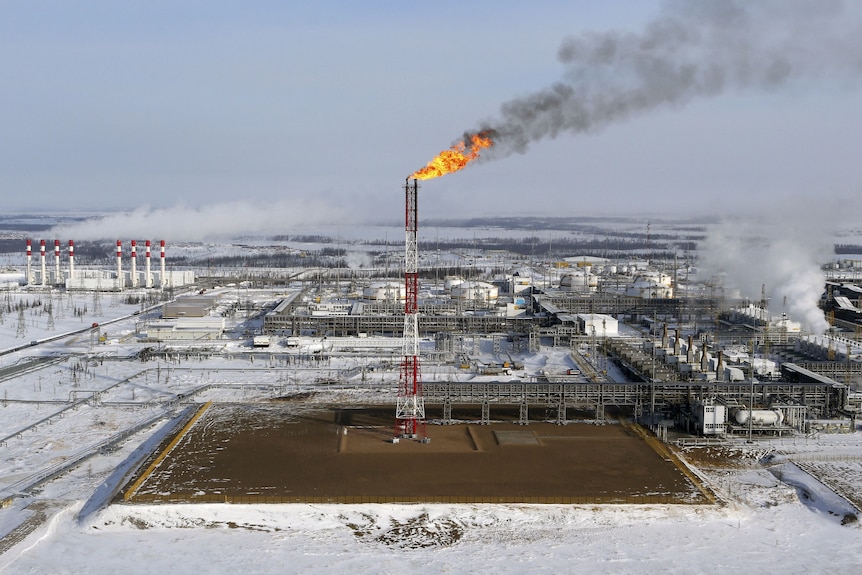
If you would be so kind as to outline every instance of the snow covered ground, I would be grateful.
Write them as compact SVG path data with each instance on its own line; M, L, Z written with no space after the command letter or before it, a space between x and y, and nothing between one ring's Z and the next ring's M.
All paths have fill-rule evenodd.
M53 328L42 310L28 310L23 331L17 317L7 313L0 327L0 351L25 346L0 358L0 459L0 497L10 496L0 514L0 571L4 573L191 573L348 572L356 575L410 571L426 573L563 573L702 573L711 572L856 573L862 562L857 508L862 485L862 433L734 443L735 465L714 464L694 447L684 452L698 473L722 496L721 506L351 505L107 505L139 460L172 429L176 418L189 406L202 401L255 401L292 393L314 393L308 401L321 403L393 401L396 371L360 369L363 364L381 364L373 358L351 357L286 366L270 352L257 352L237 341L225 343L225 355L209 358L192 355L147 362L127 358L139 348L134 336L139 307L105 300L102 315L81 318L69 312L83 304L63 300L67 313L53 316ZM523 356L526 373L570 368L567 351L544 348L538 356ZM88 327L95 320L107 337L101 345L86 331L46 342L49 338ZM466 377L456 370L432 366L436 379ZM54 479L42 480L78 457L81 462ZM479 354L493 359L489 344Z
M67 505L18 546L0 556L0 568L5 573L230 573L240 571L252 573L396 573L408 570L426 573L704 573L711 572L856 573L862 561L858 528L842 526L825 510L801 504L788 488L753 473L750 488L765 492L760 505L734 504L722 508L677 506L609 506L605 507L457 505L321 505L234 506L230 505L113 506L81 521L77 517L81 502Z

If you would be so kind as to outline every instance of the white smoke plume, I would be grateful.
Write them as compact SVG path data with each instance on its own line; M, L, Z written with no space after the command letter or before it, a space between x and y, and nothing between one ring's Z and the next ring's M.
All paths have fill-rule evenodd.
M836 0L677 0L666 3L661 13L640 32L589 32L563 40L557 56L564 69L561 79L554 85L502 104L498 119L483 121L475 132L491 133L496 145L481 156L486 160L526 151L530 143L565 133L590 133L660 108L680 108L696 98L715 97L729 90L773 90L799 79L832 76L842 81L860 76L862 66L862 3ZM469 131L462 140L469 142Z
M78 240L100 240L122 238L141 238L164 239L174 242L199 241L234 238L242 236L288 234L308 226L337 223L346 219L346 213L342 209L323 202L287 200L272 202L248 202L240 201L220 203L197 207L181 205L163 208L140 207L133 211L108 214L74 224L55 227L51 232L58 237L66 237Z
M738 290L739 296L758 302L764 286L769 300L769 308L772 318L786 312L791 320L800 322L809 333L821 333L828 328L823 312L818 306L818 302L825 289L825 277L822 266L834 259L835 234L842 219L840 204L827 200L812 201L796 198L781 206L752 208L752 216L726 219L711 227L706 238L699 247L700 270L704 277L723 276L723 288Z

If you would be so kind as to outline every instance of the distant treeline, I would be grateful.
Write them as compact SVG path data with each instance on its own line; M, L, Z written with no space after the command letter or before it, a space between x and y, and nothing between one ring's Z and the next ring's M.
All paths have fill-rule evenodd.
M326 248L318 251L300 253L279 253L275 254L255 253L250 253L246 255L234 255L212 256L205 259L193 259L183 256L174 257L171 261L172 265L185 266L206 266L216 268L287 268L320 267L331 268L348 267L343 256L346 250Z
M337 239L323 235L277 235L271 237L271 241L282 242L309 243L320 243L325 244L337 242Z
M834 254L862 254L862 245L854 244L836 244L834 250Z
M615 258L641 258L647 255L661 259L671 259L681 251L692 251L696 249L696 243L692 241L670 242L660 242L638 237L624 238L569 239L565 238L556 238L549 241L537 237L519 238L521 239L501 238L462 239L428 242L420 242L420 251L452 251L478 249L489 251L503 251L524 256L543 257L567 257L575 255Z
M642 222L645 228L650 219L643 218L621 217L593 217L589 216L563 217L517 216L513 217L492 217L482 218L426 220L423 225L427 227L446 227L497 228L531 230L555 230L589 232L598 231L602 233L615 233L614 230L609 230L607 225L600 225L618 223L629 224ZM696 232L705 233L706 229L702 219L695 218L673 223L674 228L682 232ZM652 220L657 223L663 222Z
M111 242L75 241L75 257L76 263L87 265L98 265L111 263L116 258L116 244ZM19 253L24 254L26 250L26 239L0 239L0 253ZM31 252L34 258L39 259L41 238L33 240ZM46 255L53 260L54 256L54 239L46 241ZM61 256L65 261L68 256L68 241L61 241ZM124 246L125 254L128 255L128 246Z

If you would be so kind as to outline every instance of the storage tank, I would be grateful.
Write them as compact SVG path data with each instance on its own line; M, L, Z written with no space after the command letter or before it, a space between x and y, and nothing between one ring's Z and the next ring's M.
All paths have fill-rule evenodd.
M463 281L450 289L453 298L464 300L493 301L498 298L498 288L494 285L483 282L475 282Z
M446 290L450 290L454 287L459 285L465 281L457 276L446 276L444 279L444 287Z
M635 278L633 282L626 287L625 295L631 297L638 297L648 299L665 299L673 297L673 289L660 280L656 277L648 275L640 275Z
M568 273L563 275L560 279L560 287L564 289L569 289L575 291L580 291L585 290L594 291L597 289L598 281L598 277L586 271L583 273Z
M403 300L405 297L405 286L402 282L390 281L381 281L372 283L363 289L363 298L368 300L383 301L388 301Z
M751 419L751 424L755 426L769 426L778 427L783 421L783 415L781 411L776 409L768 410L749 410L741 409L735 411L734 418L739 425L748 425L750 415Z

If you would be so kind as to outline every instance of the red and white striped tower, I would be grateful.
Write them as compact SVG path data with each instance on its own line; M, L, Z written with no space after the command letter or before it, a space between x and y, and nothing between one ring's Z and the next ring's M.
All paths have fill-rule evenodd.
M68 251L69 263L69 279L75 279L74 262L74 240L69 240L68 248L69 252Z
M160 266L161 271L160 278L160 286L163 287L167 284L166 280L165 265L165 240L160 240Z
M151 240L145 240L145 288L152 288L151 263Z
M55 271L54 284L59 284L61 280L60 263L60 250L61 252L60 244L60 240L57 238L54 242L55 266Z
M45 241L43 238L40 242L40 248L41 270L41 285L46 287L47 283L46 257L46 246Z
M26 276L27 284L32 284L34 280L32 273L32 243L31 239L26 239Z
M116 254L117 266L117 289L122 291L123 285L122 262L122 240L117 240L117 250Z
M412 187L408 178L404 186L406 201L405 274L405 308L403 342L403 352L396 406L396 437L410 437L425 436L425 409L421 383L419 349L418 308L418 206L417 202L418 180L414 179Z
M136 269L136 260L137 256L136 247L136 240L131 240L131 256L130 254L131 262L131 286L135 289L138 285L138 281Z

